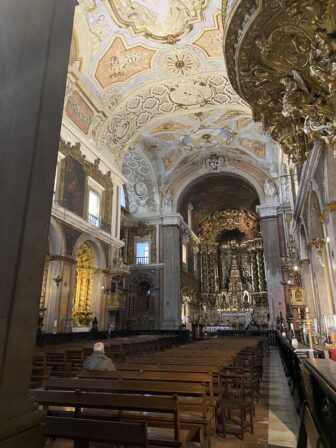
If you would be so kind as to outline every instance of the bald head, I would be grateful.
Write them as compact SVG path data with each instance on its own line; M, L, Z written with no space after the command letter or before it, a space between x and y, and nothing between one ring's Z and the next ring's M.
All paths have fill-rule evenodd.
M99 351L104 353L104 343L102 342L97 342L94 346L94 351Z

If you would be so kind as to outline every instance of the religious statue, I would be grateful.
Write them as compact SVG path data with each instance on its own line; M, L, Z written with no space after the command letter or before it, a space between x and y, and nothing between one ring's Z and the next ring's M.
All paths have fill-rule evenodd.
M264 183L264 190L266 197L271 197L277 194L277 190L274 181L268 178L267 177Z

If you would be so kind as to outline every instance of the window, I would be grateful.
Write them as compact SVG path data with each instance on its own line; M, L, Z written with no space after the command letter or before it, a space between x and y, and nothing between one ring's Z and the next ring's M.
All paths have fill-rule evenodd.
M120 189L120 201L121 207L126 208L126 196L124 187L122 186Z
M137 242L136 245L136 264L148 264L149 262L149 242Z
M182 244L182 263L186 265L187 265L187 248L186 244Z
M95 225L93 226L99 227L99 222L100 202L100 197L98 193L93 190L89 190L89 194L88 213L88 219L89 223Z

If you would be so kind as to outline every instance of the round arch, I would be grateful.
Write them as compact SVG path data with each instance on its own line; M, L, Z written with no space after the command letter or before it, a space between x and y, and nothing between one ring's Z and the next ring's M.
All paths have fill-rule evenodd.
M231 169L223 169L219 174L224 176L229 175L236 177L241 179L254 188L259 198L260 204L263 204L265 201L265 195L263 187L257 179L252 175L244 171ZM187 189L201 180L212 176L207 174L200 176L198 172L192 172L190 176L186 177L177 187L174 195L174 199L172 205L172 211L177 212L179 208L181 200L183 196Z
M79 249L82 244L88 243L92 250L95 258L96 264L95 268L106 269L107 267L107 263L105 255L101 244L99 240L95 237L91 235L85 233L85 234L80 235L75 244L73 249L72 256L75 260Z
M61 226L54 217L51 217L49 230L48 241L48 249L49 255L60 255L64 256L66 253L66 242L63 230Z

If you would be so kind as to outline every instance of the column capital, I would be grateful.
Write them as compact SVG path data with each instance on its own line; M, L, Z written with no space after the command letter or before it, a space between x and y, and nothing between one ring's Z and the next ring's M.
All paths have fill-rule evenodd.
M179 226L182 220L183 220L182 216L178 213L177 214L173 213L175 214L167 214L163 216L162 217L162 224L165 226Z
M277 202L278 203L268 204L263 204L256 207L257 213L259 214L260 218L276 217L278 214L278 209L280 204Z

